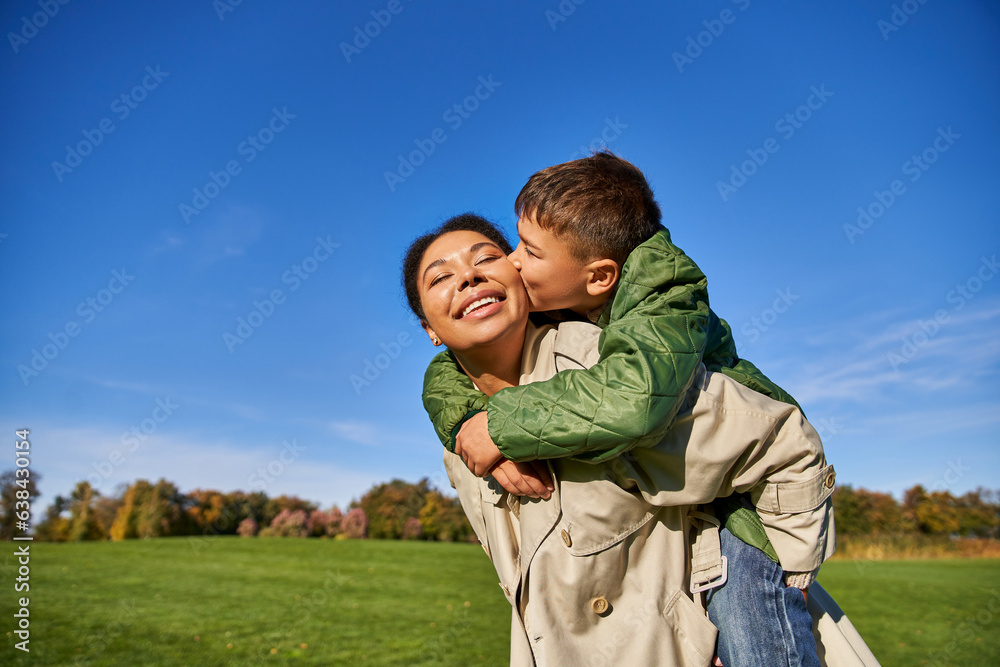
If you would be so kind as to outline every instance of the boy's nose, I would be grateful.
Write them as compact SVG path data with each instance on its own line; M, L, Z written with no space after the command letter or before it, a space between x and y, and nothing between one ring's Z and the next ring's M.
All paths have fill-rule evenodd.
M508 259L518 271L521 271L521 251L522 247L520 243L508 257Z

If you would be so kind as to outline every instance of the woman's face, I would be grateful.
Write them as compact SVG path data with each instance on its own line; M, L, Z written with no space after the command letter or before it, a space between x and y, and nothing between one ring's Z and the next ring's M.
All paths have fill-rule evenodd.
M423 256L417 276L417 285L425 318L423 325L432 339L437 338L454 351L466 350L498 340L505 334L525 328L528 311L527 297L519 275L502 250L482 234L470 231L456 231L442 235L429 246Z

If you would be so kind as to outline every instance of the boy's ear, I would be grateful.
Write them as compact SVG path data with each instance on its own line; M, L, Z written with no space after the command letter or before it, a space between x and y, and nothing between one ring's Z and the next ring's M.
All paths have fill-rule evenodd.
M420 323L422 327L428 335L431 341L435 346L441 346L441 341L426 320L421 319Z
M588 294L592 296L599 296L605 294L615 287L620 276L620 269L617 263L613 260L605 258L606 259L599 259L589 263L586 268L588 274L587 285Z

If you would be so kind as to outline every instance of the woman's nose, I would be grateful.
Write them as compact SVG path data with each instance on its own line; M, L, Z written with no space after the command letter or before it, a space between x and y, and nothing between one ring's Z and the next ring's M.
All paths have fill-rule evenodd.
M462 275L462 281L458 290L463 290L486 281L485 276L480 272L478 268L470 265Z

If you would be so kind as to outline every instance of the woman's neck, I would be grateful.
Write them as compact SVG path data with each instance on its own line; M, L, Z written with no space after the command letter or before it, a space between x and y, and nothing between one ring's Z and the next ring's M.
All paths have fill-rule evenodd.
M522 327L517 334L470 350L454 352L459 364L479 389L489 397L504 388L518 385L520 380L522 351L525 339L525 331Z

